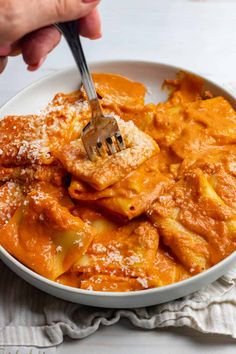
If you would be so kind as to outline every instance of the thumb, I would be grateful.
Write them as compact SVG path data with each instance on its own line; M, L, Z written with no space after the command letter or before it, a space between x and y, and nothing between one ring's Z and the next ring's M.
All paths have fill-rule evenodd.
M5 0L0 0L1 15L0 22L0 45L6 43L16 41L28 33L40 28L45 27L54 23L78 19L87 15L99 4L100 0L21 0L20 2L17 0L11 0L11 6L5 6Z

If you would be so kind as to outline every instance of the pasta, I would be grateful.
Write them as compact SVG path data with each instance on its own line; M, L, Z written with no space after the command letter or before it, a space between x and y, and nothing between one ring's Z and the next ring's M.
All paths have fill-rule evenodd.
M176 80L166 80L163 85L170 95L166 102L145 104L146 89L144 85L115 74L93 74L95 85L104 112L116 118L127 148L114 155L105 154L92 162L88 159L80 137L83 127L90 121L90 109L83 89L68 94L58 93L48 105L37 115L4 117L0 123L0 244L21 262L36 272L58 283L93 291L134 291L163 286L186 279L211 267L236 250L236 112L224 97L214 97L209 91L204 91L202 79L185 73L179 73Z

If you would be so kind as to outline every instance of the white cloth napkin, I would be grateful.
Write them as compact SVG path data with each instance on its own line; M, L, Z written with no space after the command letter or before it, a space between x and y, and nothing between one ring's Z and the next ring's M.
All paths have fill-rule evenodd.
M236 266L222 278L198 292L184 298L165 304L145 308L128 310L121 310L94 308L71 303L55 298L40 291L23 281L9 270L1 261L0 264L0 349L7 348L6 353L15 354L53 354L55 346L63 342L63 335L76 339L80 339L92 334L102 325L109 326L119 321L122 317L130 320L135 326L150 329L172 326L187 326L202 332L228 335L236 339ZM37 347L37 349L30 348L28 347ZM19 348L18 353L15 347Z

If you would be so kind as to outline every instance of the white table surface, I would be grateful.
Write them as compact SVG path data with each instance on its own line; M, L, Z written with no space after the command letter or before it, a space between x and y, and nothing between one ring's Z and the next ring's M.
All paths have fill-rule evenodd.
M100 8L103 21L103 38L97 42L84 41L84 47L89 61L108 59L134 59L153 60L178 65L213 78L218 81L236 87L236 0L103 0ZM139 353L189 354L202 352L207 354L216 353L235 354L235 341L227 337L206 335L184 328L146 331L135 328L126 321L121 321L120 323L111 327L103 327L95 334L85 339L77 341L67 340L58 348L58 353L64 353L71 354L77 351L90 354ZM7 69L0 77L0 104L2 104L24 87L37 79L57 70L74 64L73 60L63 40L60 45L48 58L41 69L34 73L27 72L21 58L11 58Z

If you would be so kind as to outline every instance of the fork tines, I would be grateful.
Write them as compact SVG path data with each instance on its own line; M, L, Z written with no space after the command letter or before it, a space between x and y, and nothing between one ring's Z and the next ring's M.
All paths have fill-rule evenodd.
M90 122L87 124L83 130L81 138L84 145L86 151L90 160L93 161L96 159L96 155L103 156L106 154L112 155L124 149L125 149L125 144L123 139L119 128L115 118L106 117L102 117L102 124L96 125Z

